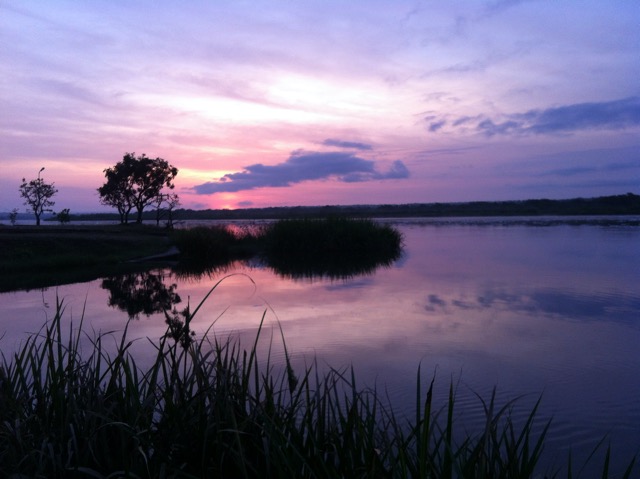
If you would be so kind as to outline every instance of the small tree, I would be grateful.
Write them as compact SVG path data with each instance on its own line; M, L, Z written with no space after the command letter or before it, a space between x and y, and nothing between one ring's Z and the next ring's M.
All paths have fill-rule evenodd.
M11 223L11 224L15 226L17 219L18 214L18 210L19 209L15 208L9 213L9 219Z
M174 189L173 181L179 170L161 158L150 159L144 154L136 158L135 153L126 153L122 160L113 167L104 170L106 183L98 189L101 204L116 207L120 215L120 221L124 224L128 223L128 215L134 207L137 211L136 223L141 223L143 211L146 206L156 203L164 188Z
M71 218L70 217L70 210L69 208L65 208L56 215L56 220L62 224L69 223Z
M44 166L38 173L38 178L27 182L25 178L22 179L22 183L19 188L21 196L25 199L24 204L28 206L34 214L36 218L36 223L39 227L42 213L46 211L50 211L49 207L56 203L50 199L59 191L55 188L53 183L49 184L45 183L39 174L44 170Z
M173 229L173 211L176 207L180 205L179 196L176 194L171 193L169 194L160 194L156 201L156 226L159 226L160 220L167 214L167 220L166 227L169 229Z

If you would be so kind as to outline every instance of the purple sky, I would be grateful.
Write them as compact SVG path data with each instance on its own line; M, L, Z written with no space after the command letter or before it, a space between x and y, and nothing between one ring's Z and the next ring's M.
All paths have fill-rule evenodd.
M269 1L4 1L0 5L0 211L25 210L17 189L23 177L34 178L44 165L43 178L59 188L55 209L70 208L71 212L106 211L99 203L96 189L104 183L103 170L121 160L126 151L165 159L180 170L175 186L184 208L228 208L291 205L354 204L587 197L640 191L640 2L627 0L589 1L381 1L377 0Z

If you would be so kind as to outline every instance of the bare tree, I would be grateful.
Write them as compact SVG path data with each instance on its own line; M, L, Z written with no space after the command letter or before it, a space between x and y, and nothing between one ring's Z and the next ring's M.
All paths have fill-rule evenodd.
M166 228L173 229L173 210L180 205L179 195L172 193L160 194L156 201L156 226L159 226L161 220L166 214L167 218Z
M39 170L37 179L27 182L25 178L22 179L22 183L19 188L21 196L25 199L24 204L30 207L35 216L37 224L39 227L42 213L46 211L50 211L49 207L53 206L56 203L50 199L58 192L53 183L49 184L44 182L40 175L45 168L43 167Z

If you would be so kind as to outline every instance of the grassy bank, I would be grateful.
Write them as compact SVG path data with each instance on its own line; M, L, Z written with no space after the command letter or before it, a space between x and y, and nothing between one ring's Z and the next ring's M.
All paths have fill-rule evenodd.
M108 225L106 226L0 226L0 291L24 288L33 288L86 280L118 271L141 267L125 263L130 260L164 252L169 248L170 242L167 232L153 227Z
M286 220L253 229L237 230L223 226L182 229L171 232L151 226L130 225L88 226L36 226L0 227L0 291L35 288L89 280L105 276L145 269L148 265L132 262L137 259L156 256L176 247L180 263L176 268L183 274L200 274L234 260L257 256L282 274L294 276L307 275L322 275L342 277L369 271L380 265L388 264L400 256L402 239L399 233L389 226L377 224L370 220L338 219Z
M106 352L114 337L85 335L81 324L70 333L64 333L64 306L59 302L54 319L38 334L30 337L12 357L4 357L0 369L0 476L5 477L127 477L148 478L173 477L426 478L517 478L554 477L556 470L541 471L540 461L549 424L536 418L536 405L524 421L513 421L510 413L517 403L497 404L495 397L480 399L487 416L484 429L459 438L453 431L456 403L453 387L445 404L433 403L433 382L421 385L421 373L417 371L414 417L408 421L395 416L392 408L376 390L358 388L354 370L332 370L322 375L314 365L295 373L287 361L282 368L257 355L257 341L246 350L236 341L204 337L194 341L189 334L189 321L198 311L169 315L167 334L157 343L154 362L143 371L129 351L132 343L124 330L114 353ZM590 467L598 468L603 478L609 477L608 451L603 451ZM630 478L633 471L633 463L617 476ZM575 468L565 468L562 477L577 477ZM88 336L91 347L79 347Z

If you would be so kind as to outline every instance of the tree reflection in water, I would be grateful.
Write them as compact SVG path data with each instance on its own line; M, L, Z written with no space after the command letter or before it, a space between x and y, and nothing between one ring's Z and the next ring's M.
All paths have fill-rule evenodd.
M192 343L196 334L189 326L192 314L188 304L182 311L175 307L182 301L176 291L177 285L172 279L197 281L205 277L210 279L222 275L232 275L240 269L271 268L278 276L294 279L311 279L315 278L346 279L361 275L371 274L380 267L389 267L402 256L402 250L398 250L369 252L365 254L343 254L330 257L326 255L280 254L269 254L242 260L194 261L182 261L173 266L172 270L138 272L108 277L102 280L101 287L109 291L108 306L122 310L128 314L129 319L138 319L141 314L148 316L159 313L164 313L167 326L167 335L186 348Z
M181 297L176 293L177 283L165 285L165 279L172 275L159 272L146 271L148 272L138 272L108 277L102 280L101 287L109 291L110 295L108 305L126 312L130 319L138 319L141 313L147 316L173 309L175 304L181 303Z
M189 306L188 304L182 311L179 311L175 308L169 313L165 311L166 322L168 326L167 336L171 338L185 348L186 348L195 340L195 331L190 330L189 324L192 317Z
M158 313L164 312L168 328L167 335L185 348L192 342L195 334L189 327L190 314L188 304L181 312L174 306L182 301L176 292L177 284L173 283L165 284L165 280L171 279L172 273L146 271L113 276L103 279L101 287L109 291L108 306L122 310L128 314L129 319L138 319L141 313L147 316Z

